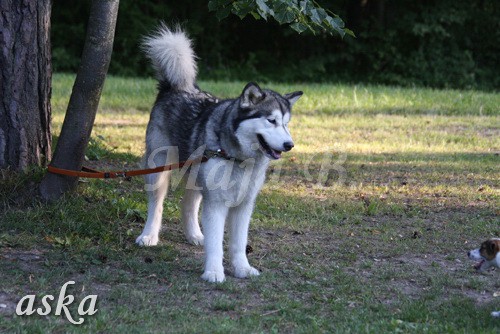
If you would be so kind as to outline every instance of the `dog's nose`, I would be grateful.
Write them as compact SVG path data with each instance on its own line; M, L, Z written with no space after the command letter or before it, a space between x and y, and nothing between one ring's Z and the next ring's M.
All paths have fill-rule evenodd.
M284 146L284 151L289 151L294 147L294 143L292 142L286 142L282 145Z

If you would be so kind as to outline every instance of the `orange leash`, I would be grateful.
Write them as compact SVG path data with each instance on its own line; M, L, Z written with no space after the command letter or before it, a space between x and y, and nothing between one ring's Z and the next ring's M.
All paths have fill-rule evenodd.
M155 173L174 170L175 169L179 169L186 165L189 165L203 163L214 157L221 157L229 160L230 159L223 150L212 151L206 150L201 159L194 160L190 160L149 169L144 169L125 171L111 171L105 172L92 169L84 166L81 171L70 170L59 168L49 165L48 168L48 172L72 177L93 178L109 179L120 178L130 179L130 177Z

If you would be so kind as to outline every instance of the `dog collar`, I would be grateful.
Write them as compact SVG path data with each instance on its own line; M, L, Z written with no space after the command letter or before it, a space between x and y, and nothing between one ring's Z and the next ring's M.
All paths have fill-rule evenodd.
M204 153L204 157L208 158L206 159L215 158L222 158L228 160L232 160L240 162L243 162L243 160L235 158L230 156L222 149L219 149L215 150L205 150Z

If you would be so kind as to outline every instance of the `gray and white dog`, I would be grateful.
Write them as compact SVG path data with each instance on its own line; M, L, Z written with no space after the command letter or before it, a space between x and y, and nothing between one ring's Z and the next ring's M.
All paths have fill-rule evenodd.
M191 46L191 42L181 29L171 30L163 24L155 33L144 40L143 46L156 71L159 82L159 92L151 114L146 136L146 152L145 161L149 168L187 160L198 159L208 152L220 150L224 152L201 164L192 164L184 178L187 184L182 203L182 218L185 237L192 244L205 245L205 263L202 278L210 282L221 282L225 280L223 264L223 247L224 227L227 220L229 235L229 254L234 276L241 278L259 275L259 271L249 264L246 254L248 228L256 197L265 179L265 174L270 160L279 159L282 152L291 150L294 146L288 127L292 105L303 95L300 91L282 95L270 90L262 89L255 83L247 84L238 98L219 101L211 95L200 90L195 82L197 73L196 58ZM146 188L148 195L148 216L144 230L136 240L137 244L145 246L157 246L162 219L163 203L168 187L171 172L162 172L146 176ZM198 212L203 198L201 218L204 235L198 223Z

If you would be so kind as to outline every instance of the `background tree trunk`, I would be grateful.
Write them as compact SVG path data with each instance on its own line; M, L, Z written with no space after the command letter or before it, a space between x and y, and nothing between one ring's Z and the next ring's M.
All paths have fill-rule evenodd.
M51 158L51 131L50 127L51 109L50 105L51 87L51 65L50 32L51 0L0 0L0 139L0 169L9 168L13 170L22 171L32 164L42 165Z
M85 43L80 66L78 71L61 132L51 165L60 168L76 170L81 170L85 152L91 133L98 105L111 57L119 4L119 0L93 0L90 12ZM59 198L66 192L75 188L79 178L47 173L40 186L40 192L43 199L52 200Z

